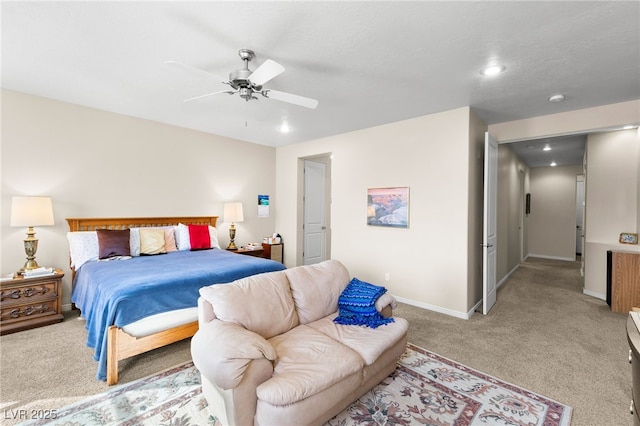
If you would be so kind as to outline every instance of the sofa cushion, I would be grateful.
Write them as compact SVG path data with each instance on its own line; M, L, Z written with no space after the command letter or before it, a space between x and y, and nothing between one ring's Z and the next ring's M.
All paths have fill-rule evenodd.
M272 337L283 333L298 325L298 319L287 277L282 270L247 277L228 284L218 284L201 288L200 295L212 305L215 316L223 321L235 323L268 339Z
M348 270L338 260L329 260L317 264L298 267L285 270L284 272L288 277L299 318L300 324L306 324L324 317L338 310L338 298L350 280Z
M282 405L291 404L314 395L354 374L359 374L364 366L363 360L356 352L344 345L340 344L323 333L304 325L300 325L286 333L269 339L269 343L276 349L277 354L273 377L260 385L257 389L258 398L274 405Z
M406 335L408 328L408 323L405 319L396 317L393 323L386 324L374 329L368 327L356 325L343 325L337 324L332 320L337 317L337 313L311 323L308 326L324 334L349 347L358 353L364 360L367 366L373 364L380 356L385 351L394 345Z

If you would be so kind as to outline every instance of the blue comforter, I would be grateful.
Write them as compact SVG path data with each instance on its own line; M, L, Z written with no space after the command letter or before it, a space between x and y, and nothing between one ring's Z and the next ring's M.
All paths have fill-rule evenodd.
M285 269L283 265L275 261L249 256L241 255L218 249L211 250L171 252L163 255L134 257L128 260L99 261L87 262L76 273L71 300L81 311L86 321L86 328L88 332L87 345L95 350L94 359L99 362L97 376L98 380L106 380L107 340L106 333L109 326L114 325L121 327L146 317L163 312L197 306L198 290L202 287L219 283L226 283L255 274Z

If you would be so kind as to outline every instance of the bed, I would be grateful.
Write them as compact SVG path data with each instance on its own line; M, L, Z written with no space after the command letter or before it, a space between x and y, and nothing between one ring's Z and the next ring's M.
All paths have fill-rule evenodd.
M229 282L251 275L285 269L283 264L271 260L237 254L221 249L217 243L215 227L217 216L206 217L101 218L66 218L69 226L70 261L73 281L71 301L86 321L87 345L94 350L94 358L98 363L97 378L112 385L118 382L118 361L191 337L197 330L197 301L200 287ZM113 256L99 261L95 252L99 236L118 234L123 231L130 237L131 256ZM170 230L175 236L175 249L158 255L144 255L144 244L149 235L164 235L168 246ZM185 248L185 229L191 230L207 228L212 248L204 249ZM105 245L100 243L101 256Z

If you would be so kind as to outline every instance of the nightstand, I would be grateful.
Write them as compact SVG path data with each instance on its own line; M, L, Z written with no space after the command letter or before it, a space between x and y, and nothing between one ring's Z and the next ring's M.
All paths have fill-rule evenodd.
M283 243L273 244L263 243L264 256L263 257L283 263Z
M6 334L38 327L63 321L63 317L61 305L62 291L62 280L64 273L57 268L52 274L28 278L18 276L8 280L0 281L0 334Z

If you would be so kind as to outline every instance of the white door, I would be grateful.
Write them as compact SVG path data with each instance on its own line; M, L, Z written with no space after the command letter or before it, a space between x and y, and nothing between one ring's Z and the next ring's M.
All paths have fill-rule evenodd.
M315 264L326 260L326 216L325 212L326 170L326 164L309 160L305 160L304 169L304 226L303 265Z
M498 154L498 143L489 133L485 133L484 183L484 204L483 227L483 314L487 314L495 303L497 290L496 285L496 248L497 240L496 236L497 212L497 176Z

